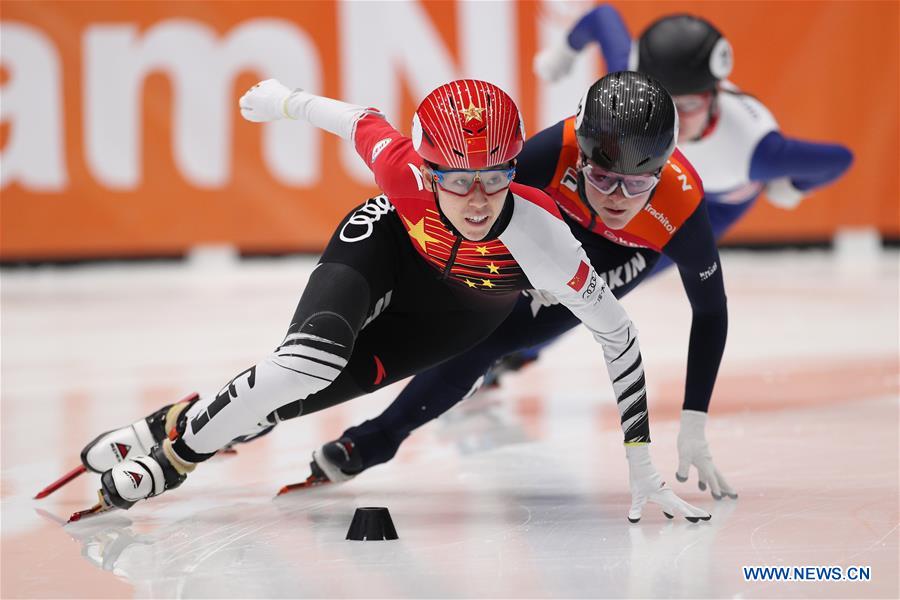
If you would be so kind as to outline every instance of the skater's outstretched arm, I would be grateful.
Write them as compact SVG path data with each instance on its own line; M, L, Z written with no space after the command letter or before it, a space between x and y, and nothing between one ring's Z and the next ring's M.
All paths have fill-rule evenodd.
M534 71L543 79L550 82L557 81L569 73L578 54L593 42L599 44L608 72L614 72L628 69L632 40L621 16L615 8L609 5L600 5L583 15L567 34L539 52L534 59Z

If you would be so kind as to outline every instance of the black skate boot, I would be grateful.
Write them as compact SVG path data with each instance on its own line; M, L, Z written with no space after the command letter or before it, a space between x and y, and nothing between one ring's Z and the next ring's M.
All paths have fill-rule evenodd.
M310 464L311 473L304 482L286 485L279 490L278 495L298 490L315 487L330 483L340 483L348 481L364 470L361 457L353 441L349 438L344 437L337 440L324 444L321 448L314 450Z
M484 381L482 385L485 388L498 388L500 385L500 378L507 373L516 372L537 360L537 355L531 355L526 351L512 353L495 361L485 375Z

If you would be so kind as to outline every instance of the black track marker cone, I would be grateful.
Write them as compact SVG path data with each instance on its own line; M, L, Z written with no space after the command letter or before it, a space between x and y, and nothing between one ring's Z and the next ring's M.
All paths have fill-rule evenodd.
M362 507L357 508L346 536L347 540L367 541L382 540L396 540L398 536L387 507Z

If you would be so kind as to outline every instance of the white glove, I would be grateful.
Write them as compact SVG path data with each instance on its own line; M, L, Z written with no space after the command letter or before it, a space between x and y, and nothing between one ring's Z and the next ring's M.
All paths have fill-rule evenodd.
M286 118L295 118L287 113L287 101L294 92L275 79L268 79L260 82L249 89L241 98L239 102L241 114L246 120L254 122L265 122L278 120Z
M771 180L767 185L765 189L765 193L771 204L782 209L789 210L793 210L798 206L805 196L804 192L795 188L789 177L785 176L777 179Z
M569 73L575 60L579 52L570 47L566 39L563 38L554 44L542 50L536 54L533 63L533 70L542 79L549 82L554 82L560 79Z
M540 290L533 289L523 291L523 294L533 299L530 304L530 308L533 316L536 316L541 307L547 307L559 304L559 300L551 293L545 290Z
M638 445L626 445L626 455L629 465L629 475L632 498L632 503L628 516L628 520L633 523L637 523L641 518L644 505L649 501L661 506L666 517L673 518L676 512L681 513L688 521L695 523L700 520L708 521L711 517L709 513L686 502L679 498L672 489L667 486L653 465L650 459L648 443Z
M714 466L705 433L705 426L708 415L704 412L683 409L681 417L681 426L677 441L679 464L676 474L676 479L680 482L687 482L691 465L697 468L699 478L698 485L700 490L705 491L708 483L713 498L719 500L726 496L732 499L737 499L738 495Z
M542 306L550 306L559 304L559 300L550 292L545 290L530 289L523 292L525 295L529 296L536 302Z

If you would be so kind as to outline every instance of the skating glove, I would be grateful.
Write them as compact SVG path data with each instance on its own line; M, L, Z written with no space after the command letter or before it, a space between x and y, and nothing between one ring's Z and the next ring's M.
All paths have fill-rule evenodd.
M550 82L554 82L562 78L569 73L575 60L579 52L570 47L565 37L563 37L552 45L540 51L535 57L533 61L533 68L535 73L544 80Z
M798 207L805 196L803 192L795 188L789 177L785 176L780 178L769 181L765 189L765 193L771 204L777 207L787 210L792 210Z
M632 503L628 516L629 522L636 523L640 520L644 506L648 501L653 502L661 506L666 517L673 518L676 513L680 513L689 521L709 520L711 516L708 512L692 505L679 498L672 489L667 486L653 465L650 459L648 443L647 444L626 445L626 454L629 465L629 474L632 497Z
M689 476L690 466L696 467L699 476L698 485L700 490L705 490L708 484L712 495L718 501L725 496L735 499L739 496L716 468L713 463L708 443L705 436L705 427L707 419L707 413L699 411L683 410L681 418L681 426L677 441L679 464L676 474L677 481L686 482Z
M260 82L249 89L241 98L239 102L241 114L246 120L254 122L267 122L287 118L291 119L296 118L287 113L288 108L287 101L294 92L275 79L269 79Z

